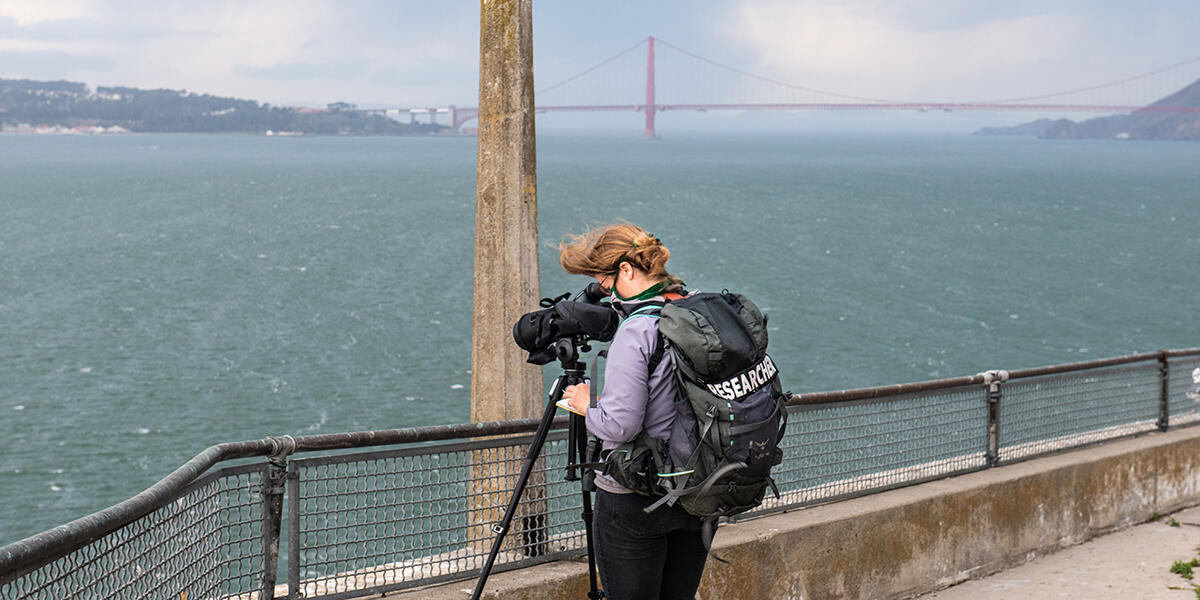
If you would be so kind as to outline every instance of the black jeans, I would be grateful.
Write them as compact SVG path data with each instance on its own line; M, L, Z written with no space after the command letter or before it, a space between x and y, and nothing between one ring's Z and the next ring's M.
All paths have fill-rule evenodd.
M707 556L700 533L701 521L677 506L662 506L648 514L642 510L654 502L655 498L632 494L615 494L598 489L594 514L594 542L598 570L607 600L692 600L699 584Z

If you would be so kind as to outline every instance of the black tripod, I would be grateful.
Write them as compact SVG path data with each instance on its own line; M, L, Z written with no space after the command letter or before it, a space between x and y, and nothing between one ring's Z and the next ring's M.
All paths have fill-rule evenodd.
M472 600L479 600L503 541L511 525L521 496L526 487L536 460L543 447L556 412L557 402L562 399L565 388L585 381L584 376L586 365L578 359L580 347L585 352L590 350L585 338L579 336L575 338L562 338L555 343L556 354L564 372L554 381L546 408L529 449L521 472L501 522L493 526L493 531L497 534L472 596ZM597 441L588 442L585 422L583 417L572 412L569 418L567 463L565 481L577 481L581 479L579 469L583 469L582 482L582 517L584 522L589 568L590 589L588 599L597 600L604 598L604 593L597 586L597 574L593 545L591 492L595 490L594 481L594 471L587 462L596 457Z

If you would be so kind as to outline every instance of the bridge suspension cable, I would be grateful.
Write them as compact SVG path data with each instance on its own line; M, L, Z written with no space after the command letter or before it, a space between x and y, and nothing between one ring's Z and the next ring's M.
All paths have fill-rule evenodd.
M1188 102L1168 102L1158 88L1170 86L1172 95L1181 90L1177 81L1190 74L1181 67L1200 64L1200 56L1134 75L1093 85L1049 93L999 100L964 102L893 100L820 90L760 75L713 60L661 39L648 37L587 68L538 91L537 112L622 111L643 112L647 118L647 136L653 137L653 116L664 111L752 110L771 111L815 110L907 110L951 112L958 111L1024 111L1110 113L1149 111L1200 113L1198 106L1174 106ZM1038 101L1093 92L1106 88L1133 93L1129 98L1097 100L1094 94L1052 104ZM457 126L477 116L477 108L452 108L452 125ZM670 50L655 57L653 41ZM646 46L646 56L642 59L632 52ZM1143 97L1163 98L1157 104L1150 104ZM820 98L803 97L795 92L824 97ZM398 109L411 115L416 109Z
M940 105L945 103L887 99L847 94L817 89L763 76L704 57L660 38L654 38L658 43L689 57L717 68L740 76L789 89L839 99L893 106L906 106L916 104ZM1192 64L1200 62L1200 56L1189 59L1146 72L1089 86L1023 97L956 103L960 107L978 106L997 107L1004 105L1063 97L1117 86L1144 79ZM650 38L645 38L602 61L574 75L538 91L537 96L560 88L589 74L613 62L646 44Z
M633 45L603 61L575 75L539 91L534 94L539 95L553 90L592 72L612 62L646 43L649 38L646 38L639 41Z
M691 57L722 69L750 78L800 91L844 99L887 104L894 104L898 101L857 96L819 90L789 83L761 76L714 61L689 51L659 38L655 38L655 41Z
M1075 89L1027 97L984 101L977 104L1004 104L1053 98L1071 95L1105 88L1132 82L1165 72L1200 61L1200 56L1189 59L1147 72L1112 81Z

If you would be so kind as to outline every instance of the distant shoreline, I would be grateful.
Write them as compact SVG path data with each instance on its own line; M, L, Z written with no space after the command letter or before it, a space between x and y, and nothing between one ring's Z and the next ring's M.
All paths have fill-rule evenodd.
M234 131L134 131L122 128L116 131L108 130L112 128L98 128L104 131L79 130L60 126L29 128L4 125L0 130L0 135L70 137L106 137L136 135L229 135L263 137L285 137L327 138L336 137L441 138L478 137L473 130L468 133L460 132L447 128L437 132L397 134L341 133L327 134L289 131L277 132L270 130L266 132Z

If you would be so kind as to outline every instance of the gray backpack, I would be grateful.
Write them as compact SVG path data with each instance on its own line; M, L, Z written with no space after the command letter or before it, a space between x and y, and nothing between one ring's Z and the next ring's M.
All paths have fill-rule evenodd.
M748 298L726 291L719 293L697 293L648 310L658 312L660 338L664 341L651 359L652 371L664 352L671 352L680 392L675 400L676 415L668 442L644 436L608 454L604 471L633 492L663 497L646 509L648 513L662 505L679 503L687 512L713 522L718 517L735 515L759 506L769 486L779 496L769 470L783 459L780 444L786 425L785 403L791 395L782 391L777 368L766 353L767 340L766 318Z

